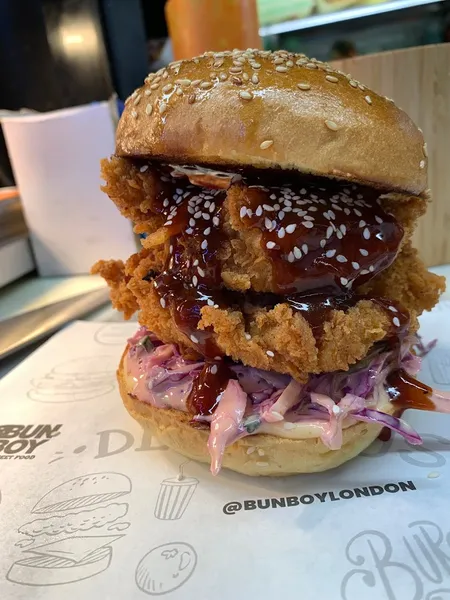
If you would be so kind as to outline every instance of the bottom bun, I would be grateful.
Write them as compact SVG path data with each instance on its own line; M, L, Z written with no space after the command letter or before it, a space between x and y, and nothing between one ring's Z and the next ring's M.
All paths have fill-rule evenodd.
M368 447L380 434L382 427L374 424L359 422L344 429L342 447L338 450L330 450L319 438L301 439L290 439L267 434L254 434L238 440L226 448L222 465L231 470L251 476L283 476L324 471L337 467L355 457ZM208 431L193 428L190 424L191 416L178 410L156 408L135 398L128 386L124 371L124 359L126 350L121 360L117 374L121 395L125 406L131 416L169 448L193 460L210 464L210 458L207 447ZM388 412L389 405L382 408L384 412Z

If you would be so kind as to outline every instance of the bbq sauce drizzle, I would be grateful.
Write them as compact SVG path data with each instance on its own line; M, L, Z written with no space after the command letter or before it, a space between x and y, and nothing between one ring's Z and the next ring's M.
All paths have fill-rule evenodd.
M315 178L303 179L296 186L273 186L271 181L254 176L242 179L247 186L246 201L240 208L240 217L244 226L261 230L261 247L272 266L272 276L277 294L261 294L258 301L266 306L274 305L280 301L289 303L292 308L301 312L317 335L333 309L348 310L364 297L352 293L351 289L364 283L393 262L403 235L403 229L392 216L385 213L377 201L380 194L374 189ZM245 296L225 290L221 279L219 253L225 240L223 231L224 203L227 193L221 180L217 189L194 186L185 178L173 177L167 167L152 166L160 172L159 188L152 209L165 217L164 225L170 237L168 258L163 273L153 278L153 285L160 298L161 306L170 310L177 326L191 341L206 359L205 366L194 385L188 401L189 412L211 416L232 374L221 351L215 343L212 330L198 330L202 307L209 306L224 308L245 303ZM371 297L390 317L392 325L391 344L398 344L409 328L409 316L389 300ZM209 185L213 185L215 179L210 177Z

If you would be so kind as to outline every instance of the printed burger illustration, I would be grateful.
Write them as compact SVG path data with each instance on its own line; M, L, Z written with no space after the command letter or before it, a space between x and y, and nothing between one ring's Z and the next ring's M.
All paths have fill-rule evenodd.
M98 473L75 478L56 487L40 499L30 512L39 517L21 526L18 532L26 536L15 544L31 555L17 560L11 567L6 578L12 582L33 586L57 585L70 583L89 578L108 569L113 555L111 544L124 535L119 533L127 529L130 524L123 520L128 511L128 503L118 503L113 501L131 492L131 481L124 475L117 473Z
M114 360L108 356L99 356L74 359L53 367L51 371L41 378L35 379L31 382L33 388L29 391L28 395L31 400L44 403L62 403L83 401L96 398L110 392L114 389L114 375L115 367Z

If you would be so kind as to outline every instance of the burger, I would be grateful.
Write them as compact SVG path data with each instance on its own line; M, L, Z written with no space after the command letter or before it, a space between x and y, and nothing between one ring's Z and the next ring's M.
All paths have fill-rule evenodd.
M127 343L117 373L123 402L131 415L170 447L194 460L210 462L214 474L224 467L250 475L282 475L329 470L356 456L386 428L397 431L413 444L422 440L401 417L404 408L448 411L444 396L413 380L420 364L417 316L436 305L445 280L427 271L412 244L413 229L429 203L427 187L427 148L421 131L395 104L329 64L285 51L248 50L205 54L190 60L178 61L152 75L129 98L118 126L115 155L103 161L104 190L141 236L143 248L126 261L100 261L92 268L110 284L112 303L128 318L137 311L141 328Z

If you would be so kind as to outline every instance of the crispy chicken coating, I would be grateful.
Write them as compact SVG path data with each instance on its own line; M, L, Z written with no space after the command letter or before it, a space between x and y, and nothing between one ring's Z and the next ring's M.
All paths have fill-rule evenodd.
M397 257L391 265L354 291L364 297L353 306L344 310L330 310L321 328L313 326L279 294L273 304L267 305L254 301L259 292L274 292L276 287L273 264L262 248L260 230L249 226L242 218L242 209L261 192L236 182L227 190L221 227L222 242L218 254L222 287L237 292L226 306L212 303L201 308L198 330L209 335L221 353L250 366L289 374L301 381L306 381L309 374L347 369L367 354L375 343L393 335L392 317L372 297L383 297L398 303L411 314L411 331L417 330L417 316L434 306L444 288L444 279L428 272L411 244L411 237L417 218L425 211L428 198L393 194L383 196L380 201L384 209L399 221L405 231ZM133 220L137 232L148 234L143 249L125 261L99 261L92 270L104 277L111 289L112 304L128 318L139 310L139 320L165 342L178 343L186 356L195 357L200 349L177 321L174 305L166 305L153 284L153 279L164 270L171 247L168 228L164 226L165 218L157 209L156 199L162 185L159 174L151 168L115 157L102 163L102 173L106 183L103 189L113 200L124 216ZM193 244L192 239L185 236L183 244ZM190 249L194 256L197 248Z

